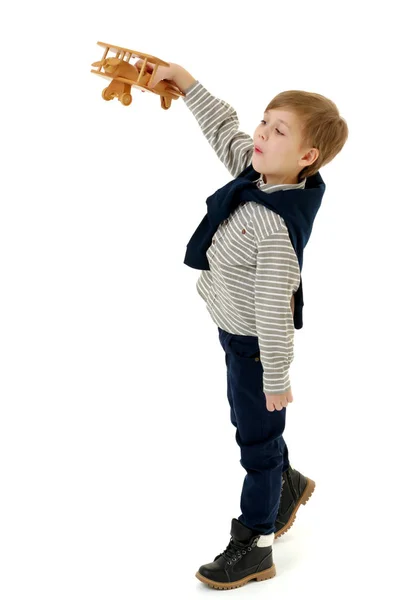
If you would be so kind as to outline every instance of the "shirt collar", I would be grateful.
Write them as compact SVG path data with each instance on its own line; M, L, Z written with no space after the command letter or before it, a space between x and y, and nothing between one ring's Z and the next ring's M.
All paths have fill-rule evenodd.
M274 191L280 190L291 189L304 189L305 187L306 179L296 184L268 184L263 181L262 174L256 182L257 187L262 191L270 193Z

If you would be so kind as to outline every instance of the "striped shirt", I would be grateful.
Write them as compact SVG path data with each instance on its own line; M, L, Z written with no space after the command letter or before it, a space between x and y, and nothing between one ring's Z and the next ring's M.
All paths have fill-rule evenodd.
M260 358L263 369L263 389L265 394L282 394L290 388L289 368L293 359L294 327L291 299L300 284L300 271L297 256L292 245L285 222L277 213L254 201L249 201L238 206L225 221L221 222L206 253L211 270L202 270L196 285L197 291L205 302L212 319L221 329L233 334L257 336L260 349ZM236 111L226 102L213 96L197 79L186 91L183 100L196 119L204 135L234 179L251 163L254 146L253 138L240 130ZM260 190L269 193L279 190L305 187L306 179L297 184L267 184L261 174L256 183Z

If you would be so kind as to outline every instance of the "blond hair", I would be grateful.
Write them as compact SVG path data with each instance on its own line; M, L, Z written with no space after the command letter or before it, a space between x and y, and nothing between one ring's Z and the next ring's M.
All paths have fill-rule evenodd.
M298 177L299 182L305 178L315 174L324 165L330 162L342 149L348 137L348 129L347 122L340 115L337 107L334 102L320 94L298 90L289 90L281 93L274 97L267 106L266 110L281 109L293 112L297 117L301 125L302 143L303 148L317 148L319 152L318 158L310 165L303 168Z

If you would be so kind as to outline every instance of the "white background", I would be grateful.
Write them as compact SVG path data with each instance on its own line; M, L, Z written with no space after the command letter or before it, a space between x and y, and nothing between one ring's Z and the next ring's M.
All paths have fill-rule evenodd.
M244 472L229 416L224 355L215 326L194 286L200 273L183 264L187 243L206 211L206 198L231 179L182 99L174 100L169 110L162 110L159 96L132 88L132 105L104 101L100 94L108 81L91 74L91 63L103 57L98 41L120 45L182 65L214 95L230 103L238 113L241 129L252 135L270 99L284 89L316 91L333 100L348 123L350 137L342 152L320 172L327 187L304 257L302 275L304 295L304 327L295 333L295 358L290 371L294 401L287 409L286 441L292 466L316 481L316 490L288 533L273 544L277 577L229 592L231 597L326 598L385 591L385 598L396 598L394 543L398 555L398 321L398 205L399 200L398 41L393 2L207 2L172 2L43 2L8 4L2 12L0 255L0 595L2 600L195 598L215 593L193 576L200 565L210 561L227 546L232 517L237 517Z

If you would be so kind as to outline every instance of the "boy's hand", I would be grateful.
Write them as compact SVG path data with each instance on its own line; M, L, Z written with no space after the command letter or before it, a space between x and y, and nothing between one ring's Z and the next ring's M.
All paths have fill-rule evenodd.
M151 85L147 86L151 89L155 87L161 80L173 81L174 75L178 67L179 66L171 62L169 67L162 66L158 66L156 74ZM155 66L154 63L148 62L147 61L145 73L151 74L153 71ZM140 59L134 64L140 71L145 60Z
M164 80L174 83L182 93L186 94L186 91L196 80L189 72L180 65L175 63L169 63L170 67L158 66L156 74L150 89L154 88L160 81ZM146 62L146 73L152 73L155 65L152 63ZM139 69L141 69L144 61L140 58L134 65Z
M293 402L293 396L290 387L284 394L278 395L265 394L266 400L266 404L267 410L271 411L278 410L282 410L283 407L287 407L288 403Z

